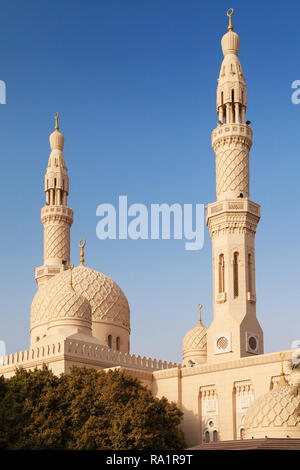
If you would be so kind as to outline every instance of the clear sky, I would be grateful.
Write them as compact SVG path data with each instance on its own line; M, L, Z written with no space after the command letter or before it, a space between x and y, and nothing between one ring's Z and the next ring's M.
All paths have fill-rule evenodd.
M177 0L42 0L1 0L0 31L0 78L7 84L7 105L0 105L1 204L0 339L6 341L8 352L26 349L29 343L30 304L35 293L34 267L42 264L43 234L39 211L44 204L43 182L50 149L48 138L53 129L53 116L56 111L61 112L61 130L65 136L64 154L69 171L71 189L69 204L76 214L72 231L72 263L79 263L78 240L83 237L87 239L86 264L113 278L125 292L131 307L131 350L135 353L180 362L182 337L197 323L197 303L203 303L203 321L207 327L212 319L211 242L206 228L204 249L194 252L184 250L184 241L98 240L96 236L96 207L103 202L117 204L119 195L127 195L129 203L207 203L215 201L215 165L211 142L211 130L216 126L215 95L222 55L220 41L227 28L226 9L234 7L233 24L241 39L240 57L248 87L248 118L252 121L254 140L251 156L251 199L262 205L262 216L256 237L257 314L264 330L266 352L290 348L292 339L300 339L299 297L299 168L300 106L291 103L291 83L300 78L299 27L300 2L233 1L227 4L223 1Z

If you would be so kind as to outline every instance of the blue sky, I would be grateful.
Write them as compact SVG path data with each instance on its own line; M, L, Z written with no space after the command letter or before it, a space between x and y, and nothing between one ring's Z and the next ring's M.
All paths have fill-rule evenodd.
M36 289L33 270L42 263L42 228L39 211L44 204L43 181L49 154L48 136L53 129L53 116L56 111L61 112L61 129L65 136L65 157L69 171L71 190L69 205L76 212L72 233L72 263L79 264L78 240L83 237L87 238L86 264L113 278L127 295L131 308L131 352L180 362L182 337L197 323L197 303L203 303L203 321L208 326L212 319L211 246L207 228L203 250L196 252L184 250L184 241L147 241L113 240L101 241L96 238L96 207L103 202L116 204L119 195L127 195L129 203L207 203L215 201L215 163L210 141L212 129L216 126L215 95L222 55L220 41L227 28L226 9L234 7L233 24L241 39L240 57L248 87L248 117L252 122L254 141L251 156L251 199L262 205L262 216L256 238L257 314L265 333L265 351L269 352L289 348L293 340L300 338L299 297L299 143L300 107L291 103L291 83L300 78L299 31L300 3L292 0L286 9L278 2L235 2L188 0L90 0L32 1L1 1L0 34L0 78L7 84L7 105L0 105L1 204L0 339L5 340L9 352L28 348L30 305Z

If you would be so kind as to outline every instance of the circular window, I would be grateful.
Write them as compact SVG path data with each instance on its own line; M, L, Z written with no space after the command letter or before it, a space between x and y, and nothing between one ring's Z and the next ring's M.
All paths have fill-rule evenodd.
M257 346L257 339L253 336L251 336L248 341L249 346L252 350L256 350Z
M224 337L220 337L217 341L217 347L221 350L223 350L227 348L228 346L228 339Z
M210 421L208 422L210 423L208 423L211 428L212 426L213 428L214 424L212 420Z

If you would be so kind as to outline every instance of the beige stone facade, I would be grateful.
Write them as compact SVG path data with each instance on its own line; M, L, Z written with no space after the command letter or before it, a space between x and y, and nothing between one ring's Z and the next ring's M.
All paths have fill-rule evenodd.
M47 364L57 374L68 372L73 365L91 367L98 369L119 368L137 377L158 397L164 396L177 403L184 413L182 427L189 447L210 442L262 437L287 438L300 438L300 425L298 413L300 400L292 386L297 380L297 374L291 374L289 367L294 350L284 351L281 359L278 352L264 355L263 333L256 315L255 260L255 233L260 217L260 205L250 199L249 157L253 136L249 121L246 121L247 95L246 82L238 56L240 40L232 28L231 17L228 31L222 38L223 60L218 81L217 94L218 125L212 133L212 144L216 158L216 201L206 207L206 219L212 242L214 320L207 329L201 322L201 305L198 324L183 337L183 363L179 364L130 354L130 311L127 299L118 285L106 276L85 266L82 253L80 265L70 270L70 230L73 220L73 211L68 207L69 181L63 153L64 137L59 131L57 117L55 129L50 138L51 152L45 178L46 201L41 217L44 228L44 264L34 270L38 288L31 307L31 342L29 350L5 356L0 367L0 373L9 378L19 366L29 369Z

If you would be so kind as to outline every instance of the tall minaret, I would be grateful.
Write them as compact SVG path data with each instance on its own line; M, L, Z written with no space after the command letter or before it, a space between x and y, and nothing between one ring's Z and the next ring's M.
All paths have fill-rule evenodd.
M250 127L250 121L246 121L247 91L245 79L238 56L240 39L233 29L231 18L234 9L230 9L227 13L229 20L228 32L223 36L221 43L224 56L218 81L217 92L217 103L218 125L212 133L212 144L216 157L216 186L217 202L208 205L206 209L206 220L212 241L213 267L213 297L214 319L207 332L208 362L226 361L246 356L263 353L263 333L256 316L255 273L255 233L260 217L260 206L249 199L249 152L252 145L252 131Z
M51 151L45 177L45 186L46 202L41 211L41 218L44 228L44 265L35 269L35 278L39 286L44 282L69 266L70 262L70 228L73 222L73 210L67 207L67 199L69 192L69 181L63 153L64 141L64 136L59 132L58 119L59 115L56 112L55 119L55 131L49 136Z

